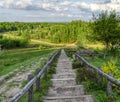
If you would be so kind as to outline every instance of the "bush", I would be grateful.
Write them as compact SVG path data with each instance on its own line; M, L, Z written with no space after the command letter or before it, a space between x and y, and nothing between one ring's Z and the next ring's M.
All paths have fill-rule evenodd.
M116 65L116 62L112 60L109 61L103 64L102 69L104 73L109 74L113 74L113 75L116 79L120 80L119 74L119 70Z
M28 44L28 40L20 38L18 39L14 39L6 38L2 38L1 40L0 38L0 43L2 46L2 48L6 48L7 49L11 48L24 47Z

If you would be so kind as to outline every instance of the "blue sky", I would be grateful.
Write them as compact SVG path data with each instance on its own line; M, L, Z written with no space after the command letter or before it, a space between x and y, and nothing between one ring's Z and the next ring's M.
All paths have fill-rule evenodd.
M120 0L0 0L0 22L4 21L8 21L12 22L14 21L31 22L66 22L74 20L80 20L78 19L89 21L91 18L93 13L96 14L100 13L102 11L108 10L108 11L112 10L116 10L116 11L119 15L120 11Z

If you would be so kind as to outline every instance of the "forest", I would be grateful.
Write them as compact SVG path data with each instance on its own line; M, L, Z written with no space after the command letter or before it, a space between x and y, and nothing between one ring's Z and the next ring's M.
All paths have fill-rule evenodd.
M46 41L54 43L76 43L83 44L88 42L87 38L86 40L88 33L89 35L90 29L90 23L88 22L83 21L79 20L80 21L74 21L67 23L33 23L15 22L1 22L0 25L0 34L1 32L0 38L0 42L5 48L9 48L18 47L25 45L31 39L35 39L39 40ZM1 36L6 34L10 34L8 35L15 36L11 38ZM4 43L5 41L6 43L6 44ZM15 39L13 38L15 37ZM17 40L16 38L17 36Z

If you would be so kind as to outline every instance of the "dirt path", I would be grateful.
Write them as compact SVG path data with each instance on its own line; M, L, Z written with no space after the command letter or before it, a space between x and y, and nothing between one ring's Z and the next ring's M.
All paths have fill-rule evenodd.
M8 102L8 100L21 90L22 86L23 86L23 82L27 79L28 74L35 72L35 69L39 68L41 63L43 63L43 60L47 60L47 58L45 57L41 57L43 58L38 58L38 61L32 62L32 64L27 66L26 67L21 69L17 69L13 72L8 73L10 74L8 75L6 75L1 77L0 80L1 80L0 83L1 81L0 88L0 102ZM9 77L11 78L9 80L5 80L6 76ZM15 74L11 77L9 75L13 75L11 74ZM23 67L25 66L20 66Z

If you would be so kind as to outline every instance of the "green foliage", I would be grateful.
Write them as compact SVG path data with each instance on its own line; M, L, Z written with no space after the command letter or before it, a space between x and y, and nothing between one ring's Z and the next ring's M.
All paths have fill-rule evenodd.
M93 23L91 24L92 26L91 25L93 32L91 36L90 34L90 37L97 41L103 42L106 46L107 51L112 49L112 47L113 49L115 45L119 43L120 39L120 33L119 35L120 30L119 25L119 20L120 20L115 11L110 12L104 11L106 12L103 12L97 16L93 16Z
M116 65L118 63L114 61L116 60L109 60L111 61L107 61L105 64L104 62L102 68L103 72L105 72L107 74L112 74L113 76L114 77L118 80L120 80L120 72Z
M2 46L2 48L8 48L6 49L10 48L14 48L17 47L15 48L20 47L24 47L28 44L28 40L23 38L15 39L13 39L5 37L1 39L0 38L0 43Z
M87 94L95 95L96 101L97 102L119 102L120 98L118 92L114 90L113 89L113 93L112 96L107 96L106 91L106 84L104 81L101 86L100 84L99 86L98 82L97 77L98 79L97 73L96 73L92 70L89 69L85 67L81 67L77 68L76 74L77 72L77 76L76 80L78 84L82 84L85 85L88 93Z
M17 30L17 29L14 25L14 23L5 22L1 22L0 25L0 32L13 31Z
M89 31L89 23L82 21L78 20L80 21L73 21L69 23L32 23L16 22L10 23L4 22L0 23L2 27L3 26L10 26L10 25L16 28L16 30L11 30L13 29L7 30L3 30L7 32L9 31L10 34L14 36L19 36L25 39L35 39L48 41L56 43L74 43L79 42L76 44L80 45L79 44L85 45L83 44L87 43L87 39L86 36L88 35Z
M1 35L0 33L0 39L4 38L3 37L2 33Z

